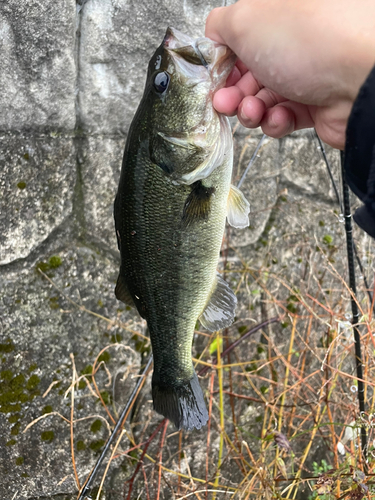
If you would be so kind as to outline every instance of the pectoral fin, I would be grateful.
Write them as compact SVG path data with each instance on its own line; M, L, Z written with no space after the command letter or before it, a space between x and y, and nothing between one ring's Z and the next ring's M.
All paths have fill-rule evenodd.
M117 299L128 305L132 307L135 307L135 305L127 286L124 277L120 274L119 274L116 285L115 290L115 294Z
M241 191L232 185L230 191L228 198L227 205L227 217L228 223L232 226L236 228L244 228L249 226L249 219L250 205L249 203Z
M211 209L211 198L215 191L215 187L207 187L203 185L201 181L198 181L192 185L192 190L187 199L186 200L182 216L182 220L185 226L186 227L190 225L197 220L203 220L207 219Z
M236 297L226 281L218 274L217 275L216 283L214 286L214 290L206 307L199 319L202 325L208 330L212 332L225 328L231 325L234 319L235 310L237 302Z

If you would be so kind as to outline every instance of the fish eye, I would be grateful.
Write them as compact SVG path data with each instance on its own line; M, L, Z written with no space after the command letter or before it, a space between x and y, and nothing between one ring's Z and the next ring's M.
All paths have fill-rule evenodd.
M168 73L166 72L161 72L157 74L156 75L154 81L154 87L158 93L164 93L167 89L169 84L170 78Z

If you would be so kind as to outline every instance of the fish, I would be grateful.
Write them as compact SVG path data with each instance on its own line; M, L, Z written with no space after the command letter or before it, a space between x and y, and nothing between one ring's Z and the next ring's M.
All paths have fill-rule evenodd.
M141 317L146 320L151 341L153 356L152 396L154 410L173 422L177 429L199 429L207 423L208 414L202 390L192 363L192 345L197 321L211 332L227 327L233 322L237 300L235 294L217 271L226 220L234 227L243 228L249 225L249 203L238 189L231 185L233 154L233 144L231 128L227 117L217 113L212 104L213 95L225 82L237 59L229 48L204 37L195 39L173 28L168 28L162 42L149 61L144 93L129 129L114 208L115 226L121 261L115 292L116 297L125 303L136 307Z

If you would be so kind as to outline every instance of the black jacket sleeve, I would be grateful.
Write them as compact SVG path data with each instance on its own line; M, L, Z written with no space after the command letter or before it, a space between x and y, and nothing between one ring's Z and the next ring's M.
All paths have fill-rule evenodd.
M374 67L360 90L352 109L348 122L346 133L345 158L344 165L346 181L355 194L363 201L364 205L357 209L354 215L354 219L357 224L372 237L375 238L375 67Z

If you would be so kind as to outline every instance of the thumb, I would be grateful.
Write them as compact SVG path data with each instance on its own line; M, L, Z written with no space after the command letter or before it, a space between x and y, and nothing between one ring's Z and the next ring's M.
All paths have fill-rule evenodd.
M220 7L212 10L209 14L206 21L205 32L205 36L217 42L222 44L226 44L225 37L225 20L227 12L228 7Z

